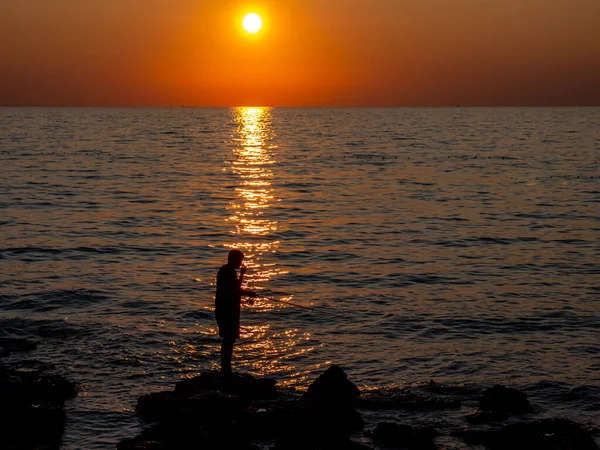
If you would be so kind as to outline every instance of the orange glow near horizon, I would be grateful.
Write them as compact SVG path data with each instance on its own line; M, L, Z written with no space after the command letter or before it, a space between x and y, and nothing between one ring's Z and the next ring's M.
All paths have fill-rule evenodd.
M226 106L259 104L272 106L381 105L493 105L600 104L600 40L596 25L600 20L600 1L580 0L482 2L478 0L430 0L418 2L331 0L325 2L314 0L205 0L174 0L167 5L161 0L149 0L143 3L114 0L95 2L31 0L0 6L0 70L4 79L0 86L0 105ZM251 11L262 18L262 29L253 34L244 29L244 19Z

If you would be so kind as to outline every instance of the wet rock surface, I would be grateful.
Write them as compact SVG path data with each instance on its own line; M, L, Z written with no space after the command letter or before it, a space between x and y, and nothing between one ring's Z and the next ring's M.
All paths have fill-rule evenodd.
M42 370L34 368L10 368L0 365L0 422L2 430L0 437L0 448L11 450L38 449L60 449L66 418L64 407L65 400L77 396L76 385L60 376L45 374Z
M366 389L361 392L340 367L332 366L314 381L303 395L291 390L278 389L274 380L242 374L222 378L215 372L206 372L195 378L179 381L173 390L149 394L139 398L136 409L147 424L141 435L118 443L118 450L154 450L187 449L226 450L230 449L253 450L257 449L282 450L361 450L393 448L415 450L448 449L474 445L492 450L507 449L589 450L598 448L589 432L579 425L566 419L530 420L533 409L525 394L515 389L498 386L488 389L438 384L433 381L423 385L384 389ZM460 414L466 428L459 430L443 418L449 414ZM465 416L464 409L481 407ZM463 444L447 446L449 439ZM423 423L423 417L429 417L429 422Z

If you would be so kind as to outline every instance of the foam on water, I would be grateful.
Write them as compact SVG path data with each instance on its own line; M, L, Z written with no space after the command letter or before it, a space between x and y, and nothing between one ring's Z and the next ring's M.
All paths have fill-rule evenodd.
M261 291L264 299L243 311L243 337L236 349L238 370L277 377L284 384L303 386L332 361L341 364L354 382L367 387L404 385L429 380L478 384L507 383L524 389L547 415L558 414L599 425L599 294L600 108L316 109L60 109L0 108L1 235L0 248L0 336L30 337L41 342L37 352L9 357L8 362L46 365L82 384L82 394L70 403L65 448L112 448L117 440L135 435L139 423L132 409L139 394L170 387L179 379L217 366L219 341L212 313L215 274L232 245L247 252L250 286ZM291 301L312 308L313 312L269 300Z

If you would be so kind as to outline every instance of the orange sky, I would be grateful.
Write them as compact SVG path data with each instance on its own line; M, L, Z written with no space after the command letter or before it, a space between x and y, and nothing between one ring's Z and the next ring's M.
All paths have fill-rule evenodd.
M600 0L145 0L0 0L0 105L81 106L194 106L271 105L275 106L466 105L600 105ZM258 36L250 37L239 27L244 13L252 11L262 14L266 27Z

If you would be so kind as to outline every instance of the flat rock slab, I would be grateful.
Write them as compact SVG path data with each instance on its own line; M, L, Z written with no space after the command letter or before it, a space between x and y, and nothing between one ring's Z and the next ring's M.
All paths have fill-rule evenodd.
M234 374L223 376L216 372L206 372L197 377L181 381L176 384L174 391L175 395L182 396L189 396L210 391L218 391L232 395L247 400L271 400L276 399L278 395L276 387L276 381L268 378L257 378L247 374Z

